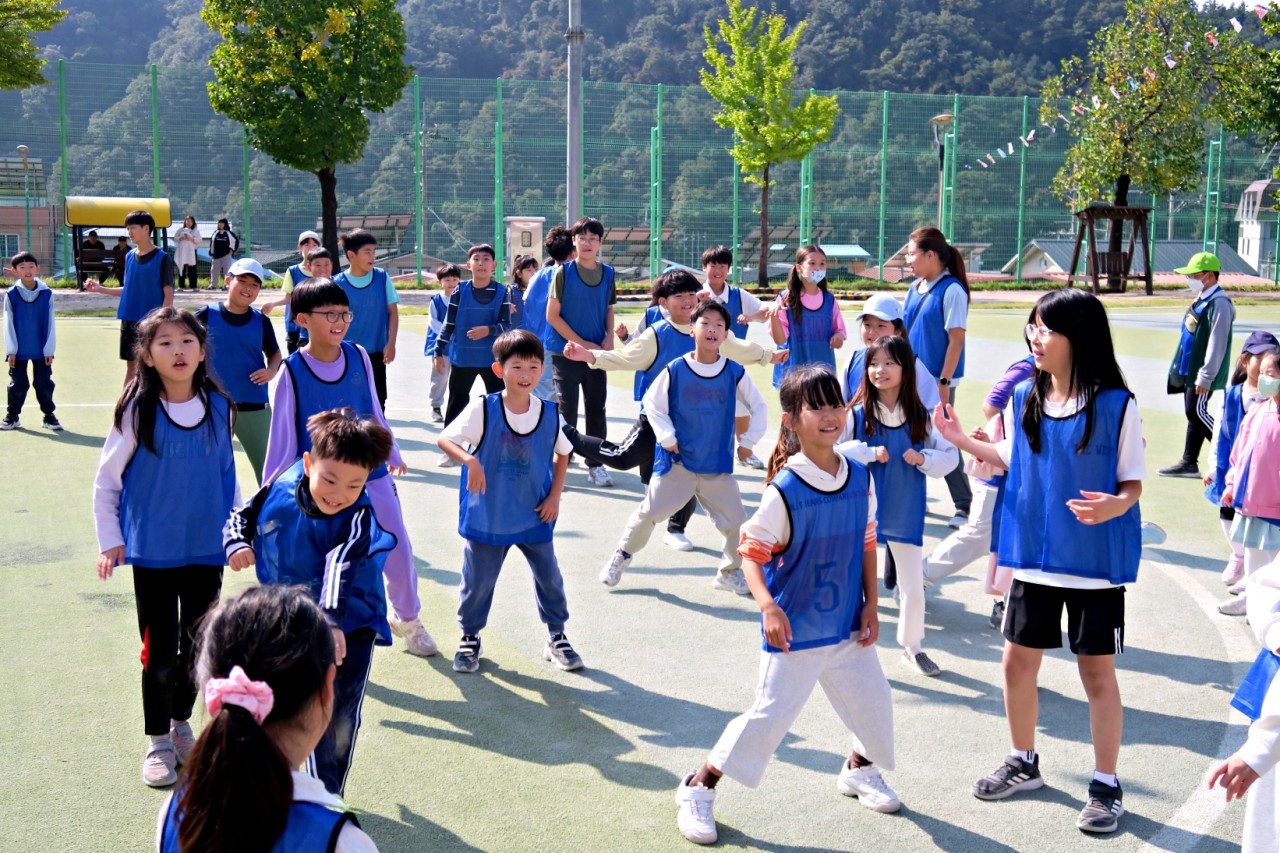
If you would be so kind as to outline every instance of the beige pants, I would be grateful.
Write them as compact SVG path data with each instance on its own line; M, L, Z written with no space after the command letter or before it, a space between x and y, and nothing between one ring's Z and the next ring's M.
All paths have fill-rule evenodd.
M768 764L816 686L820 684L840 719L853 735L853 750L885 770L895 769L892 692L881 668L875 646L861 647L852 638L841 643L784 654L763 652L755 702L750 710L731 721L706 760L714 768L750 788L757 787Z
M695 495L723 537L723 557L719 567L720 572L729 572L741 567L741 558L737 553L740 529L747 519L738 487L731 474L699 474L691 472L678 463L674 463L669 471L650 480L643 502L628 520L618 547L632 556L646 545L656 525L672 516Z

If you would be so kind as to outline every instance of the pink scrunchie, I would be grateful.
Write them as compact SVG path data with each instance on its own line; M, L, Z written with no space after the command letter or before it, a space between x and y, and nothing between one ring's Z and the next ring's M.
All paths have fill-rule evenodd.
M205 701L210 714L217 715L224 705L236 705L248 711L256 722L260 725L270 713L274 702L273 691L266 682L251 680L239 665L233 667L227 678L210 678L205 685Z

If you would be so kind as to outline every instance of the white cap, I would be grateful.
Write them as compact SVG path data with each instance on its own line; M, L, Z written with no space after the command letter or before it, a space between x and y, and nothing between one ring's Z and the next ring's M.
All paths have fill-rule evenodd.
M266 274L260 263L251 258L241 258L233 262L227 273L228 277L234 277L241 274L247 274L255 276L261 283L265 281Z
M320 236L315 231L309 230L305 230L299 234L297 244L300 245L307 240L313 240L318 244L322 243Z
M887 322L901 321L903 317L901 307L895 297L888 293L875 293L867 299L862 309L857 315L858 319L869 314Z

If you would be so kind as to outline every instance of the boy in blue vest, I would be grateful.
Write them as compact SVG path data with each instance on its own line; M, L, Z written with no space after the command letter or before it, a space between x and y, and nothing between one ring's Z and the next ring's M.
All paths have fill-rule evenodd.
M300 585L318 602L333 632L338 670L333 686L333 705L330 723L308 762L308 768L333 795L342 795L355 744L374 645L391 645L381 567L397 538L379 524L365 485L371 472L385 467L393 442L390 432L373 420L359 419L350 408L314 414L307 422L310 449L255 494L248 504L232 511L222 534L229 566L236 572L255 564L261 584Z
M568 614L561 573L554 552L553 537L571 446L562 431L557 405L533 394L541 375L544 352L541 342L530 331L518 329L503 333L493 345L492 373L501 379L503 390L472 401L445 429L437 441L442 451L464 467L460 486L459 533L465 540L458 616L462 637L452 665L455 672L472 673L478 670L481 651L480 633L486 624L497 580L507 552L515 545L525 555L533 573L538 614L549 630L543 656L563 670L579 670L584 664L563 633Z
M240 441L253 468L257 482L261 484L271 418L267 384L277 374L283 359L271 322L252 304L258 297L265 272L258 262L250 258L240 258L233 263L228 272L229 285L224 304L199 308L195 316L208 331L207 346L207 365L211 374L236 405L237 413L233 433Z
M145 210L135 210L125 217L125 226L128 238L136 247L126 255L121 288L104 287L95 279L87 279L84 286L87 291L120 297L116 316L121 322L119 348L119 358L126 362L125 386L133 379L135 368L134 352L137 324L156 307L169 307L173 304L175 267L171 256L157 247L153 241L156 225L153 216Z
M424 347L424 353L431 361L429 394L433 423L444 423L443 407L445 403L445 394L452 368L446 359L443 365L443 370L437 370L435 358L435 347L446 320L449 301L461 282L463 272L456 264L444 264L435 270L435 276L441 288L441 292L434 294L429 303L428 320L429 324Z
M492 372L493 347L497 337L511 328L511 305L508 287L493 278L496 265L494 248L487 244L475 244L468 249L468 267L473 277L461 283L448 300L444 322L435 342L433 369L439 372L449 368L448 401L444 416L446 426L452 423L468 404L472 387L478 377L483 383L488 394L502 390L502 380ZM447 456L440 461L441 467L453 467L453 460Z
M307 230L300 233L298 240L298 250L301 258L300 263L289 266L285 273L282 285L280 298L266 303L262 307L262 312L269 315L275 308L283 306L285 310L286 349L290 354L296 351L299 345L301 329L294 320L291 305L292 289L305 280L314 277L332 277L331 263L327 270L322 272L313 271L310 265L309 253L314 250L324 251L324 258L330 258L328 252L321 249L320 237L315 231Z
M34 385L36 397L44 416L42 426L52 431L59 431L63 428L54 413L52 367L55 349L55 314L52 290L38 278L39 266L36 257L29 252L20 252L10 260L10 270L17 283L6 291L4 298L4 350L10 378L7 395L7 412L0 424L0 430L13 430L21 424L19 418L29 390ZM27 362L31 363L32 379L28 381Z
M277 381L271 407L272 420L263 477L269 481L293 464L311 446L306 427L309 417L321 412L348 407L391 432L374 392L375 385L370 360L362 348L343 340L353 319L346 291L329 279L309 279L298 286L293 293L293 306L298 323L308 331L308 344L285 359ZM387 557L384 572L391 612L391 631L404 638L409 653L425 657L437 654L436 644L420 620L421 604L411 545L392 475L404 475L408 469L393 438L388 464L376 467L368 477L367 490L381 526L397 538L396 546Z
M398 305L400 298L387 272L375 266L377 239L370 231L358 228L342 236L342 249L350 266L332 279L347 292L353 317L348 336L351 342L364 348L372 365L379 405L385 410L387 395L386 366L395 360L398 331Z
M546 309L547 326L542 341L552 360L554 381L562 414L568 424L576 428L580 394L585 412L585 435L604 439L607 434L606 406L607 398L607 381L604 373L594 372L585 364L570 360L563 355L566 343L572 343L589 350L613 350L615 279L613 267L597 261L605 231L602 222L585 216L570 228L576 257L555 271ZM612 478L602 465L589 466L588 478L594 486L608 487L614 486Z
M640 507L630 516L616 550L598 577L605 586L615 587L635 554L648 542L656 523L670 517L696 496L723 537L723 558L712 586L741 594L749 594L737 550L740 527L747 520L734 476L735 418L739 405L750 414L750 426L740 441L748 447L754 446L766 428L766 405L743 367L720 353L732 320L727 309L716 301L703 301L691 314L694 350L671 361L651 382L641 402L657 444L654 474Z
M534 333L541 340L545 340L547 330L546 305L555 276L562 265L573 259L574 251L571 231L563 226L554 226L547 233L543 245L548 259L542 268L538 270L530 281L524 296L525 317L523 327ZM543 373L536 392L541 398L553 400L557 398L554 382L552 366L549 360L544 363Z

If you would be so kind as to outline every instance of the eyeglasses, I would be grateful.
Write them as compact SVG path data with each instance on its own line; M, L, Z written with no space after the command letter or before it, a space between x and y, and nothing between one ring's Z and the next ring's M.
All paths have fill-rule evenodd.
M1032 324L1027 324L1024 329L1024 334L1028 341L1040 339L1046 339L1056 333L1051 329L1043 325L1039 326Z
M344 312L332 311L326 312L302 312L314 316L321 316L331 323L346 322L350 322L354 316L353 312L347 311Z

